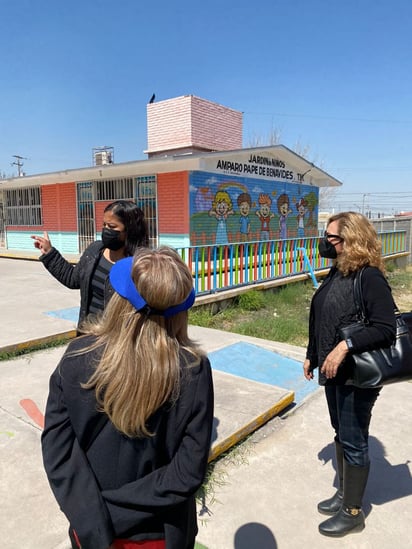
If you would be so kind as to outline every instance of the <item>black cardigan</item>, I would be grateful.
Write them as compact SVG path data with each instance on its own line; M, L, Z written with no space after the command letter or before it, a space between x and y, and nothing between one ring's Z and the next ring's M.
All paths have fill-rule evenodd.
M80 538L82 549L106 549L115 538L140 539L155 539L165 537L167 549L180 549L193 547L197 529L195 493L203 481L207 466L213 419L213 389L210 362L204 357L199 365L187 368L182 360L182 391L175 404L162 407L150 420L149 425L157 433L153 437L132 439L120 434L108 419L94 439L93 433L102 415L96 411L95 391L82 389L80 384L88 379L99 356L98 351L71 357L70 352L90 344L93 340L88 336L72 341L55 372L51 376L42 443L44 465L52 489L61 509Z
M102 241L95 241L87 247L76 265L69 263L60 253L56 248L52 247L50 251L46 254L41 255L39 259L41 260L48 271L62 284L71 289L80 289L80 309L79 313L78 326L84 321L88 314L91 300L91 283L94 272L104 249ZM113 291L108 280L105 286L105 304L109 301Z

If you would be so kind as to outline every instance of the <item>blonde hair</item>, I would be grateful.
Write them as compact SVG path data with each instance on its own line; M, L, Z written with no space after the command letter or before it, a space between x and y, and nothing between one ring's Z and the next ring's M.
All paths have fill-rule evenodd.
M344 240L344 244L342 252L336 259L336 265L345 276L365 266L378 267L384 274L385 270L382 258L382 244L372 223L364 216L356 212L348 211L350 212L342 212L332 216L328 220L328 225L334 221L338 221L339 234Z
M88 389L94 388L98 404L119 431L130 437L153 436L147 425L148 419L166 402L175 400L179 396L181 379L180 360L180 348L186 348L193 357L193 365L199 362L202 353L188 337L188 311L183 311L169 318L156 313L146 314L139 312L125 299L115 292L99 322L86 324L82 330L98 337L93 349L103 346L103 353L92 376L83 386ZM183 302L192 290L193 282L189 269L176 252L166 246L155 250L141 249L135 254L132 270L132 278L139 293L150 307L160 311Z
M227 205L229 210L231 210L233 206L232 201L228 192L224 191L218 191L215 195L214 199L212 203L212 209L215 210L220 202L225 202Z

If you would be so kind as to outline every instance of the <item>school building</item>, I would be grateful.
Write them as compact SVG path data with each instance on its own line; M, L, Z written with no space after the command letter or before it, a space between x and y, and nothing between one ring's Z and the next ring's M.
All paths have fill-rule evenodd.
M48 231L52 244L63 253L78 254L92 241L99 238L104 208L113 200L125 199L134 201L143 209L149 224L152 245L187 247L317 236L319 195L319 187L342 185L338 180L283 145L249 148L242 148L242 113L193 95L187 95L167 100L149 103L147 107L147 159L114 164L110 150L98 150L90 167L5 179L0 182L0 247L12 250L33 250L31 234Z

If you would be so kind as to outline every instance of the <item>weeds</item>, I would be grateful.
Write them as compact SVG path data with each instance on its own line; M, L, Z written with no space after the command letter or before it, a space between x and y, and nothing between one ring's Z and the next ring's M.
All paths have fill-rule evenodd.
M191 324L228 331L244 335L282 342L304 347L307 343L307 338L310 304L314 291L311 283L307 282L290 284L267 291L252 290L240 295L238 299L225 309L213 314L211 309L199 307L190 312L189 320ZM392 288L396 303L401 311L408 311L412 309L412 266L401 270L387 264L387 277Z
M240 309L247 311L258 310L263 307L265 302L265 298L263 292L255 290L252 290L247 292L240 295L237 302Z
M253 450L252 445L248 437L224 453L211 463L209 463L205 479L202 485L199 489L196 495L196 500L200 507L199 516L202 523L207 523L207 517L213 515L209 507L219 502L216 498L216 490L228 484L228 475L225 468L229 465L239 466L248 463L247 458Z
M210 309L198 310L200 307L191 312L189 319L190 323L204 327L215 328L245 335L294 344L302 346L306 345L307 331L310 303L313 293L313 286L309 282L291 284L265 292L254 290L244 293L230 306L216 314L212 314Z
M387 271L387 277L389 282L391 286L394 291L399 291L412 292L412 267L408 267L408 268L404 270L394 271Z
M0 361L5 361L17 358L23 355L29 354L36 351L62 346L68 343L72 338L70 337L61 337L63 338L54 339L47 341L18 348L8 351L4 351L0 352Z
M394 261L390 260L386 262L385 263L385 267L387 274L392 273L394 273L396 270L396 265Z

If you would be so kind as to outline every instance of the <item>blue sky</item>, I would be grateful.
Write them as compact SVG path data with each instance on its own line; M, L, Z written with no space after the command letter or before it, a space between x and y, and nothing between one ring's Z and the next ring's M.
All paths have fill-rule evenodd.
M0 171L10 175L17 172L13 155L25 157L23 171L32 174L91 165L93 147L105 145L114 146L115 162L143 159L146 146L146 104L154 92L158 101L190 93L244 112L244 146L259 138L263 144L274 130L281 134L281 143L291 148L309 148L308 157L344 183L335 200L338 209L355 209L360 206L412 211L412 101L412 3L408 0L262 0L257 4L244 0L190 0L145 2L141 0L0 0L1 16L0 49Z

